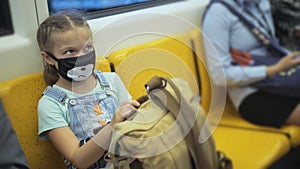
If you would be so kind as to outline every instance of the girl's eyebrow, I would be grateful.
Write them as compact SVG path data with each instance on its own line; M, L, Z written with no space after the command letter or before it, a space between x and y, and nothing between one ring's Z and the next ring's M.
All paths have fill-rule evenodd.
M89 39L86 44L93 44L93 41L90 39Z
M94 43L92 41L85 44L86 45L90 45Z
M58 49L59 52L62 53L66 51L71 49L74 50L75 49L76 51L77 47L75 46L65 46L63 47ZM83 48L87 46L88 45L93 45L93 41L90 41L86 43L81 47Z

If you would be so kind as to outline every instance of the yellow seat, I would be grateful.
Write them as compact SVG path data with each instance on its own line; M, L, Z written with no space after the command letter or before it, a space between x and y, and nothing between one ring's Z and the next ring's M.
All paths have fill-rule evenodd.
M164 37L157 40L151 41L147 43L134 46L112 52L108 57L109 61L115 65L116 71L123 81L125 85L128 89L133 98L137 98L146 93L144 85L148 80L155 75L161 76L176 77L181 78L187 81L190 85L193 91L197 94L199 90L198 88L197 75L196 69L193 60L193 52L190 47L190 38L185 34L181 34L176 36L170 37Z
M51 142L42 140L38 138L37 134L38 130L37 115L37 106L39 98L42 96L42 93L46 86L45 82L44 82L42 73L39 73L30 75L7 81L0 84L0 94L3 104L14 129L17 135L21 145L28 160L30 168L46 168L50 169L55 168L65 168L61 157L56 151Z
M47 169L61 169L66 168L61 157L56 151L51 142L49 141L39 139L37 135L38 131L37 113L37 109L38 101L42 95L43 90L47 87L43 79L43 74L40 72L32 75L28 75L0 83L0 97L3 103L5 109L15 131L26 156L27 157L30 168L36 169L40 168ZM99 68L103 71L107 71L110 70L109 63L105 58L101 57L97 57L97 68Z
M106 59L108 58L102 57L98 57L96 58L96 62L95 69L98 70L99 70L103 72L111 72L110 64L108 60Z
M285 135L289 138L290 142L290 144L294 147L300 145L300 127L298 126L294 126L290 125L281 127L283 128L277 129L277 128L261 126L253 124L243 119L238 113L233 106L230 100L228 99L227 98L225 105L225 109L223 113L223 116L219 124L221 125L247 129L264 131L269 132L274 132L281 133ZM203 65L206 63L200 62L202 63L198 63L201 65L200 72L202 87L201 92L202 90L202 105L204 109L208 112L210 108L211 104L211 84L210 80L209 75L205 66ZM202 38L198 31L193 31L191 34L193 40L197 47L196 50L201 51L199 53L203 55L204 57L203 47L201 38Z
M255 130L247 130L222 126L218 126L213 134L217 149L222 151L232 160L233 164L233 168L240 169L266 169L277 160L289 151L290 147L288 138L281 134L268 132L264 132Z
M296 147L300 145L300 128L299 126L289 125L282 126L280 129L272 127L269 127L257 125L249 122L243 119L235 109L233 105L229 99L228 99L226 103L225 109L223 115L223 117L220 124L226 126L231 126L248 129L264 131L268 132L272 132L281 133L285 135L289 138L291 146Z

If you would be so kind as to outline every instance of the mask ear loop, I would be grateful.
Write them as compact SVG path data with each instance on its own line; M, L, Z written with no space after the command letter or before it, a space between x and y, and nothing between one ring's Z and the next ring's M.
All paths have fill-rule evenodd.
M47 53L47 55L51 57L53 59L58 62L58 58L56 57L51 53L47 51L43 51L46 53Z
M59 62L59 59L57 58L51 53L47 51L44 51L48 56L55 60L56 62ZM51 65L58 74L60 74L58 70L54 65ZM44 63L44 67L46 64ZM44 62L45 62L45 61Z

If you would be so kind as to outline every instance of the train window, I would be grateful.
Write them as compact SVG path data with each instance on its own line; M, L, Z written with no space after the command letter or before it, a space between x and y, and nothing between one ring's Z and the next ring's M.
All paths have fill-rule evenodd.
M160 5L179 1L185 1L183 0L48 0L48 6L50 15L56 12L57 11L67 9L80 9L87 13L88 18L92 19L93 18L103 17L106 16L122 13L146 8Z
M13 29L10 10L9 4L9 1L7 0L0 0L0 36L8 35L13 33Z

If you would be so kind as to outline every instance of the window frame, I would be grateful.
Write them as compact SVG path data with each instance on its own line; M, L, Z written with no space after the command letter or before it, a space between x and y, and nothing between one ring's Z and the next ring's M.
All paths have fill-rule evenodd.
M0 37L3 36L13 34L14 32L12 20L10 8L9 0L1 0L0 3Z
M152 0L154 1L149 1L136 3L128 5L114 7L103 9L87 11L85 16L86 16L87 19L94 19L109 16L120 14L133 11L144 9L148 8L162 5L167 4L173 3L181 1L187 1L185 0ZM48 9L50 15L51 13L50 8L51 8L48 3Z

